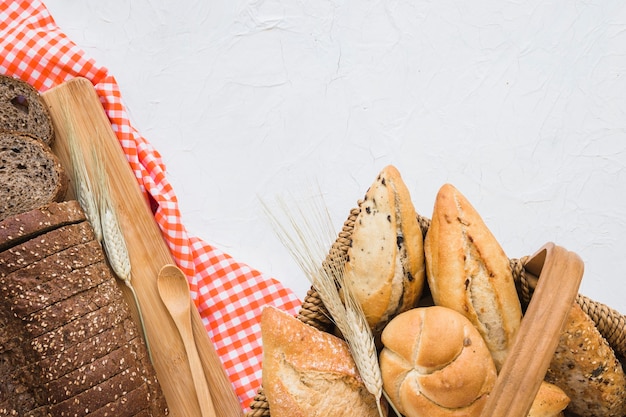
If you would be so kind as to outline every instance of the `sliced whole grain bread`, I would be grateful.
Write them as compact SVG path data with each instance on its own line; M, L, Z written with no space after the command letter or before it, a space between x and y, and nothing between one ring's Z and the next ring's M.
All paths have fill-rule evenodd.
M11 247L0 253L0 276L5 276L24 267L77 245L82 244L95 239L93 230L88 222L84 221L79 223L66 225L53 230L42 235L37 236L26 242Z
M26 241L36 236L40 235L64 225L76 223L87 220L85 214L76 200L69 200L60 202L53 202L49 204L18 215L12 216L0 221L0 251L4 251L8 248Z
M24 373L29 374L36 374L38 369L44 370L41 381L46 382L50 382L59 379L81 367L88 365L98 359L104 357L122 346L139 335L131 321L127 319L121 325L108 329L98 334L64 350L62 355L55 355L43 357L38 361L23 369Z
M28 134L33 137L50 146L53 142L54 138L54 130L52 120L47 106L43 100L39 92L30 84L18 78L5 75L0 75L0 130L11 131Z
M88 415L145 416L168 416L167 404L153 368L142 336L102 250L77 202L52 204L0 221L0 330L0 415L18 415L36 417L50 415L84 416Z
M96 286L77 293L65 299L50 305L28 316L24 320L26 329L32 337L36 337L53 330L67 323L99 309L113 303L123 303L123 296L121 292L112 287L118 284L109 280L107 280Z
M138 343L138 337L132 341L126 343L121 347L100 358L98 358L91 362L55 380L45 383L42 391L46 393L46 397L40 399L39 403L55 404L66 400L105 381L113 376L130 369L136 372L139 367L139 359L132 354L135 349L134 345Z
M0 132L0 185L0 220L61 200L65 197L68 187L68 177L59 159L46 144L29 136L12 132Z

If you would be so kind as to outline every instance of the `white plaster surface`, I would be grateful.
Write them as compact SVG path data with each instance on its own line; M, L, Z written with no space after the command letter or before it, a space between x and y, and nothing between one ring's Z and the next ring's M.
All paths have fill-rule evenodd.
M626 313L626 4L621 0L481 1L227 0L198 1L132 0L44 0L57 23L78 45L116 77L133 124L162 154L189 233L200 237L249 265L280 280L302 297L310 284L277 237L259 202L259 196L268 201L312 192L311 183L320 187L337 230L384 165L393 164L402 172L418 212L430 218L436 192L445 181L454 184L476 207L511 258L529 255L550 240L579 254L586 263L581 293Z

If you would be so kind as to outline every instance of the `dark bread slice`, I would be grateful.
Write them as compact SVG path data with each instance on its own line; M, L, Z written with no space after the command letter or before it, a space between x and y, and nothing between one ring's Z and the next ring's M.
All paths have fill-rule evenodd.
M109 416L124 417L149 417L167 415L167 407L163 401L150 401L150 388L146 382L136 389L126 394L122 397L93 412L89 417L105 417Z
M0 221L0 251L4 251L8 248L28 240L36 236L57 228L64 225L85 221L86 217L82 209L76 200L69 200L61 202L55 202L35 209Z
M85 315L111 304L124 303L122 292L117 288L117 284L112 280L108 280L94 287L46 307L30 315L23 320L26 323L25 328L31 337L37 337L64 325Z
M28 387L14 370L16 368L23 365L25 361L24 357L20 355L15 355L10 352L2 352L0 355L0 416L5 415L22 415L21 413L13 414L4 414L16 408L12 402L18 402L28 404L31 409L35 399L26 394Z
M18 287L16 290L6 289L5 291L8 295L18 290L32 289L49 280L56 280L59 273L66 274L78 269L101 262L106 258L98 242L94 240L89 240L84 243L79 243L63 249L26 265L22 268L13 271L6 274L0 270L0 283L13 286Z
M58 355L42 356L39 360L20 370L24 378L28 375L34 374L39 370L43 370L42 381L49 382L58 379L75 370L111 353L127 342L136 338L139 334L133 322L129 318L119 325L104 331L84 340L79 343L64 350L62 355Z
M54 416L79 416L84 415L91 410L96 410L105 406L113 399L132 391L144 384L143 378L134 371L129 368L120 373L89 389L60 403L50 406L50 414ZM146 395L144 395L143 400L144 404L147 402ZM138 411L142 408L141 406Z
M68 187L68 179L65 170L57 157L46 144L26 135L9 132L0 132L0 185L0 202L0 220L29 211L64 198Z
M105 330L116 326L123 322L129 315L128 309L122 309L115 305L108 305L93 312L87 314L50 332L32 339L30 343L34 353L35 359L52 355L62 354L66 349L75 345L93 336L101 333Z
M139 338L135 338L107 355L79 368L72 372L65 375L58 379L44 384L42 392L46 392L46 396L40 400L40 404L54 404L62 402L83 392L109 379L118 374L128 370L134 373L141 374L140 370L141 350L138 346L141 342Z
M95 239L94 233L90 223L84 221L79 223L62 226L49 232L35 237L21 244L11 247L0 253L0 275L6 275L69 248Z
M56 277L54 271L42 271L38 276L30 277L28 272L33 272L35 268L23 268L6 277L0 277L0 294L4 295L6 302L17 316L23 319L32 314L55 303L74 295L99 285L110 277L108 266L103 259L82 268L69 271L64 271L56 273L62 279L47 279Z
M12 330L13 322L17 320L11 312L0 307L0 355L17 347L22 343L23 339L22 334ZM2 366L2 359L0 358L0 364ZM0 380L1 378L1 368L0 366Z
M47 106L43 100L40 94L32 85L27 82L17 78L5 75L0 75L0 130L13 131L28 134L51 147L54 139L54 130L52 120Z

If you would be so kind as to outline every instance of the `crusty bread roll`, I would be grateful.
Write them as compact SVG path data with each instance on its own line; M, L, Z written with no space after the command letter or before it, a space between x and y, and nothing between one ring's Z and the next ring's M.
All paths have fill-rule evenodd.
M406 417L479 416L488 396L496 381L496 369L491 356L480 334L468 319L454 310L438 306L416 308L400 314L390 321L382 333L383 348L380 354L380 364L384 389L397 409Z
M546 380L560 387L572 400L566 412L585 417L622 417L626 415L626 379L622 366L616 357L613 350L599 332L593 321L581 308L578 304L574 303L561 334L557 348L546 375Z
M466 316L480 332L493 356L496 368L500 370L509 349L520 326L522 314L521 307L512 275L509 259L476 210L462 194L452 185L446 183L439 191L437 195L430 227L425 238L424 247L428 282L435 304L454 309Z
M261 325L263 348L262 384L272 417L349 416L378 417L378 411L374 396L367 391L357 370L347 345L344 341L330 334L320 331L273 307L269 306L262 311Z
M346 263L344 279L349 281L357 299L362 306L368 323L375 334L379 334L386 323L396 314L416 306L423 289L425 279L424 270L423 237L409 192L398 171L394 166L387 166L380 173L365 195L351 235L351 246L348 251L348 259Z
M557 386L544 381L540 386L527 417L559 417L563 416L563 412L569 403L571 399Z

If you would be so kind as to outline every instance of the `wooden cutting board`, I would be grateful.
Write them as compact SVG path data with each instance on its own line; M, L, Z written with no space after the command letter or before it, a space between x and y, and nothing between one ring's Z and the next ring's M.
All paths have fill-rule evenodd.
M104 167L110 179L113 204L116 208L129 251L132 271L132 281L142 309L146 332L156 372L173 417L196 417L201 415L184 346L174 323L160 299L156 281L158 273L163 266L174 262L157 224L139 187L91 82L83 78L76 78L51 89L42 95L50 110L56 132L56 137L53 149L67 169L71 178L70 161L68 147L68 134L73 131L83 152L87 157L95 146L103 157ZM242 409L205 329L195 306L192 310L193 331L218 417L243 416ZM130 306L134 310L132 297L124 285L119 285L124 291ZM135 318L139 317L135 309Z

